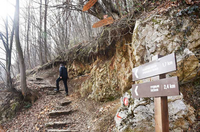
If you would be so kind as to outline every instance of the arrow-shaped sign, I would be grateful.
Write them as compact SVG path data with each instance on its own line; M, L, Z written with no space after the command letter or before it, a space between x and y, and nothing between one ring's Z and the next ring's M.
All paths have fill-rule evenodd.
M91 0L83 7L82 11L86 11L92 7L98 0Z
M166 73L171 72L176 70L176 62L175 55L174 53L169 55L168 55L158 59L158 60L153 61L132 69L132 75L133 81L134 81L150 77L155 76L157 75Z
M155 81L145 83L137 84L132 85L132 94L133 98L144 97L149 97L172 96L179 95L179 91L178 78L176 77L170 77L172 78L163 79Z
M94 23L92 27L95 28L101 27L107 25L112 24L114 21L113 17L109 17L107 18L106 18L95 23Z

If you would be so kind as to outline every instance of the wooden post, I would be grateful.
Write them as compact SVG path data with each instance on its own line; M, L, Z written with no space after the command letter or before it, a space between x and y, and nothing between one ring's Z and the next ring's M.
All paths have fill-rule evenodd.
M156 97L154 98L155 112L155 132L169 132L169 121L168 117L169 119L168 112L168 103L167 96L163 97ZM166 78L166 74L161 74L163 75L159 75L158 78L159 79L161 79ZM157 55L153 57L152 56L152 60L156 60L162 56Z
M158 132L169 132L169 127L168 112L168 106L167 97L156 97L155 99L154 97L155 113L155 131Z

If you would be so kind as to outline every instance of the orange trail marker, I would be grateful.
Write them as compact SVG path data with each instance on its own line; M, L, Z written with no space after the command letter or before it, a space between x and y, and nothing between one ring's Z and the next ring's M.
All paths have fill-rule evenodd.
M111 24L114 22L114 19L111 17L107 17L109 18L106 18L92 25L94 26L91 27L96 28L100 27Z
M86 11L92 7L98 0L91 0L85 5L84 6L82 10L82 11Z

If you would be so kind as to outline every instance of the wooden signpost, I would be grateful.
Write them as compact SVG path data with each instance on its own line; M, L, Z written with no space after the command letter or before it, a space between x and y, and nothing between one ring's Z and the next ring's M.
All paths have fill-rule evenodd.
M104 19L92 25L94 26L91 27L96 28L100 27L111 24L115 21L114 20L112 17L108 17L107 19L107 15L104 15ZM90 9L98 0L90 0L86 5L85 4L83 8L82 11L86 11Z
M132 89L133 89L132 95L134 98L147 97L151 97L164 96L168 96L179 95L178 83L178 79L177 77L173 77L171 78L163 79L151 82L150 82L139 84L132 85Z
M98 0L91 0L85 5L84 6L82 10L82 11L86 11L92 7Z
M180 94L179 90L178 79L177 77L173 77L165 79L166 78L166 74L165 73L171 72L176 70L176 64L175 53L168 55L161 58L160 59L158 55L153 57L152 62L148 63L145 64L135 68L132 71L133 81L134 81L158 75L158 79L162 79L160 80L155 81L139 84L134 84L132 87L132 94L133 98L146 97L154 97L155 113L155 131L158 132L169 132L168 106L167 97L168 96L173 96L178 95Z
M166 73L171 72L176 70L176 63L175 54L172 54L165 56L161 58L159 58L153 61L142 65L133 69L132 70L133 75L132 73L133 82L134 81L142 79L153 76Z
M114 19L111 17L107 17L109 18L106 18L92 25L94 26L91 27L96 28L100 27L111 24L114 22Z

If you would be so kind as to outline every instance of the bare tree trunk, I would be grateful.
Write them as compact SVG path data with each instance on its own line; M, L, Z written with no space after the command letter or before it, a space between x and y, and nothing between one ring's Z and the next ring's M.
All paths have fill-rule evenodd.
M8 18L7 16L5 22L4 20L5 28L6 32L4 36L0 31L0 38L2 41L5 49L6 55L6 60L5 58L6 64L5 68L6 74L6 85L7 89L11 90L13 89L12 86L11 71L11 58L12 46L13 42L14 28L14 23L13 26L11 33L10 40L10 44L9 41L9 37L8 28L9 30L8 23Z
M65 27L65 53L67 51L69 44L68 29L69 31L68 24L68 13L67 15L68 11L67 9L66 13L65 18L66 16L65 21L66 24L64 25Z
M26 38L27 36L26 41L27 47L26 48L28 49L26 49L28 60L29 68L32 68L30 60L30 53L29 42L29 38L30 24L30 2L29 0L28 11L28 16L27 29L27 33Z
M19 35L19 0L16 0L16 4L15 17L15 35L16 47L18 54L20 66L20 76L21 80L20 80L22 92L22 93L25 98L28 93L28 90L26 82L26 77L25 66L23 54L22 49L20 44Z
M40 65L43 65L44 64L43 57L43 53L42 48L43 50L42 45L42 0L40 0L40 19L39 32L39 55Z
M45 63L49 62L48 61L48 54L47 41L47 13L48 5L47 4L48 0L45 0L45 8L44 21L44 47L45 57L44 55Z
M30 25L30 2L29 0L28 9L28 16L27 27L26 40L26 49L28 61L28 65L30 65L27 67L31 69L32 68L31 64L30 60L31 62L30 53L29 43L29 39Z
M68 30L69 30L67 26L67 22L68 23L66 20L65 31L65 51L69 50L68 49L69 43Z
M12 91L13 89L12 85L11 70L11 63L12 53L11 55L12 51L13 40L14 34L14 24L13 22L12 32L11 30L10 44L8 55L8 66L6 68L8 72L7 79L9 79L8 84L9 87Z
M7 75L6 82L6 86L8 89L12 89L12 82L10 69L11 65L11 51L9 46L9 42L8 29L8 17L6 17L5 27L6 29L6 43L7 47L6 52L6 71Z

